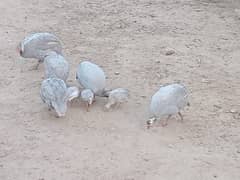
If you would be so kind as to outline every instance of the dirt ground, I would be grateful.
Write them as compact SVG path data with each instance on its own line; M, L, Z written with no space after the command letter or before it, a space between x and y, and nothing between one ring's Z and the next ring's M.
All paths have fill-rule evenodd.
M0 5L1 16L0 23L0 63L0 110L0 180L161 180L170 180L174 179L189 180L195 179L204 180L212 179L229 180L240 180L240 23L240 0L127 0L123 1L103 0L70 0L66 1L60 0L53 1L47 0L1 0ZM69 108L65 118L57 119L47 111L47 107L42 102L39 96L39 88L44 76L44 70L42 64L37 71L31 69L36 64L36 60L27 59L23 60L16 52L16 46L28 33L46 31L54 33L63 41L64 53L71 66L71 74L69 78L69 83L76 84L74 77L78 63L85 59L90 59L101 66L106 71L108 87L124 87L130 89L131 97L128 103L117 109L105 113L102 108L106 100L99 98L92 108L90 112L86 113L82 103L76 102ZM145 124L148 117L148 107L152 94L164 83L180 82L186 85L189 91L191 107L184 109L184 122L180 123L178 117L172 118L167 127L157 127L147 130ZM174 54L166 56L167 50L174 50Z

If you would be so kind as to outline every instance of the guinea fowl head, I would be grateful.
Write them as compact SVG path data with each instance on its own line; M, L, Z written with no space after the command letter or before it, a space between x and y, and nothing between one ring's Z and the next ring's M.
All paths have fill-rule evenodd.
M88 89L84 89L81 93L81 97L84 101L88 102L89 106L90 105L93 103L94 99L94 92L93 94L92 90Z
M80 92L78 88L79 87L71 86L73 87L68 87L67 92L67 100L70 101L71 101L76 98L79 97Z

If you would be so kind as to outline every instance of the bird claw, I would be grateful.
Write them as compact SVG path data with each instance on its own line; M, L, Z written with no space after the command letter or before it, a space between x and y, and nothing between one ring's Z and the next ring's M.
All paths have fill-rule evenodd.
M148 124L147 125L147 129L150 129L152 126Z
M103 112L108 112L110 108L109 108L105 106L104 106L103 110L105 111Z
M165 123L161 123L162 128L163 127L166 127L168 124L166 121Z
M89 112L89 108L90 106L87 102L86 107L86 112Z

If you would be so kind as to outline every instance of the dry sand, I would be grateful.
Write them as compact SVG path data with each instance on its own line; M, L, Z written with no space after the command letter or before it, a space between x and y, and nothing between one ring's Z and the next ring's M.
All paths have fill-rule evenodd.
M0 97L0 180L161 180L170 180L174 179L189 180L195 179L204 180L212 179L229 180L240 180L240 39L240 1L236 0L127 0L123 1L103 0L71 0L67 1L59 0L54 1L46 0L1 0L0 5L1 16L0 25L0 56L1 60ZM57 119L47 111L39 96L39 89L43 76L43 65L36 71L30 69L36 64L36 60L26 59L24 63L15 50L19 41L29 32L49 31L61 38L64 45L65 56L69 60L71 67L70 83L77 84L74 80L77 64L84 59L91 59L96 63L103 67L108 77L108 87L124 87L129 89L131 93L131 98L128 103L118 109L106 113L102 109L105 99L99 99L87 114L82 104L77 102L70 107L65 118ZM148 105L152 94L158 89L161 84L179 81L183 83L189 88L191 106L184 111L184 123L178 122L178 117L172 118L167 127L156 127L146 131L145 124L148 114ZM174 50L174 54L166 56L167 50Z

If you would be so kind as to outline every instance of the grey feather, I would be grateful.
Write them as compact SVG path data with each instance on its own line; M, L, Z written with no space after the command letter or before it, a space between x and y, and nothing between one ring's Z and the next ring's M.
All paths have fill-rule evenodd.
M129 91L126 89L122 88L119 88L112 90L105 94L109 95L108 96L108 101L106 105L105 104L105 108L109 109L110 108L115 105L124 103L128 101L129 95Z
M44 59L45 73L45 78L58 78L64 80L66 82L67 79L69 75L69 64L62 55L60 55L55 52L49 52Z
M78 96L77 91L78 93L78 88L70 87L68 89L64 81L60 79L54 78L49 78L47 79L46 79L42 82L40 92L40 96L43 102L47 104L50 108L54 109L59 117L64 116L65 116L67 109L67 101L71 100L72 99L76 96Z

